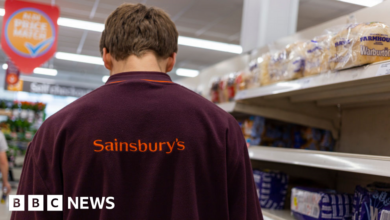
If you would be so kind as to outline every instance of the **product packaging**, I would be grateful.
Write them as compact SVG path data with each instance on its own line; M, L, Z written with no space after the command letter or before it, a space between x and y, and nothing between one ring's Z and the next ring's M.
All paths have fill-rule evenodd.
M303 73L305 68L305 51L304 47L305 43L304 41L300 41L288 45L284 48L279 50L271 49L271 52L262 56L261 61L262 61L261 76L261 85L267 85L278 82L283 81L297 79L303 77Z
M361 204L358 210L355 209L354 216L358 216L358 220L379 220L384 217L385 219L390 217L387 213L389 212L390 208L390 188L384 188L375 184L369 188L367 193L363 192L361 195ZM357 186L355 193L357 195L358 188ZM382 218L382 211L384 216Z
M325 190L315 189L303 187L296 187L292 189L291 200L291 210L295 218L299 220L310 220L333 219L350 219L352 215L352 196L347 194L343 194L337 193L332 190Z
M360 219L360 215L362 203L364 198L368 193L368 191L367 189L360 186L356 186L354 196L353 203L353 207L352 211L353 213L352 220L358 220Z
M323 35L317 37L310 41L305 42L304 46L305 66L303 75L306 76L304 77L309 76L316 75L321 73L328 72L330 68L329 64L330 50L329 43L330 45L330 35Z
M271 74L269 69L271 60L271 54L269 53L265 53L261 58L262 61L260 65L260 70L261 76L260 80L261 82L261 86L263 86L268 85L272 83L271 78Z
M287 192L288 182L289 178L287 174L281 172L275 171L264 171L254 170L253 173L256 186L261 207L265 209L283 209L284 207Z
M214 103L218 103L220 102L219 95L219 80L218 78L214 78L211 83L210 93L211 101Z
M332 70L338 70L380 61L387 60L390 58L390 28L385 24L378 22L351 24L332 34L330 45L330 66Z
M302 41L298 41L298 42L291 44L287 45L286 48L287 58L288 56L287 70L286 74L283 76L283 80L291 80L295 79L302 78L305 69L306 61L305 48L306 42Z

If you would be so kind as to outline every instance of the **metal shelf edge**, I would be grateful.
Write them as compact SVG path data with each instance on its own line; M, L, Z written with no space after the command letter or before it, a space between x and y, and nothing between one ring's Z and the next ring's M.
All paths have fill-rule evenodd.
M264 220L295 220L293 216L291 215L291 211L289 210L276 210L262 209L262 213L263 213Z
M367 174L390 177L390 170L386 167L390 167L390 157L343 153L308 150L291 149L267 147L255 146L249 148L249 155L251 159L290 164L306 166L327 169Z
M285 95L287 96L292 93L308 89L313 89L318 88L322 86L329 86L342 83L350 82L372 78L377 77L381 77L385 76L378 70L381 68L381 64L388 63L390 62L388 61L381 62L375 63L369 65L343 70L336 72L331 72L309 77L307 77L291 81L284 81L274 84L253 89L239 91L235 97L235 100L242 100L262 97L278 95Z

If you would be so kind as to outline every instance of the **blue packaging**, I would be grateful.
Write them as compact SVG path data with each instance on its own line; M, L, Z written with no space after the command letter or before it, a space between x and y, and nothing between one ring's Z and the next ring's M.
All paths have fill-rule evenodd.
M352 220L358 220L360 219L360 215L362 203L364 198L368 193L368 190L360 186L356 186L354 195L353 204L353 208L352 212L353 212Z
M352 195L336 193L335 191L331 190L326 190L314 189L303 187L296 187L292 189L291 202L291 210L295 218L299 220L319 220L340 219L338 220L347 219L351 219L352 215L352 203L353 197Z
M382 191L378 190L374 190L370 192L369 192L364 195L363 195L359 216L359 220L380 220L382 211L385 210L385 213L387 212L386 210L390 210L390 192Z
M259 199L261 207L265 209L283 209L284 207L288 184L288 175L281 172L273 171L264 171L254 170L253 172Z

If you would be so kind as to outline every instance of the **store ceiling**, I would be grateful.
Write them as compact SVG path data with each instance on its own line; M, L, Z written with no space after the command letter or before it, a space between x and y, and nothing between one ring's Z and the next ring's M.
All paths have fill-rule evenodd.
M180 35L185 36L204 39L235 44L239 44L242 12L243 4L243 0L138 0L130 2L135 3L140 2L149 5L159 7L167 11L175 22L179 31ZM363 7L332 0L300 0L298 22L297 27L298 31L353 12ZM55 3L60 7L61 17L104 23L107 16L118 6L124 2L123 0L56 0ZM94 56L100 56L98 49L98 45L101 33L97 32L80 30L60 26L59 30L58 51L72 53L77 53ZM101 77L108 74L103 66L59 60L53 58L47 65L52 66L60 71L56 78L71 81L84 81L88 82L101 83ZM178 58L176 67L195 69L199 70L237 55L235 54L215 51L184 46L179 46ZM30 0L34 2L39 2L50 4L52 0ZM179 79L174 73L170 73L173 79ZM1 62L6 60L5 55L1 54ZM0 0L0 7L4 6L4 0Z

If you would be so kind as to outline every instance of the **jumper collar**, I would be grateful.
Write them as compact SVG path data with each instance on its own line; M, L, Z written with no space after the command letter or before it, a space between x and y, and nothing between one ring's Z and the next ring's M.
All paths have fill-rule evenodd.
M136 71L132 72L128 72L118 73L111 76L109 78L106 83L107 84L108 84L121 81L132 80L137 80L158 81L163 81L172 82L170 77L167 73L159 72L139 71Z

